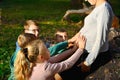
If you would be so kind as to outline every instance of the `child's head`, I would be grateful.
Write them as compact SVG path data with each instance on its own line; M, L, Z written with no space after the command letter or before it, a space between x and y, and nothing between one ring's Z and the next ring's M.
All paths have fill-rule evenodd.
M41 62L43 61L39 61L43 59L45 60L48 60L50 58L50 54L48 50L42 40L38 39L36 40L35 40L29 43L25 48L25 50L26 48L28 52L27 53L27 57L30 62L38 62L36 61ZM24 51L23 50L23 52L24 52ZM42 59L40 59L40 58L41 58Z
M57 30L55 34L55 38L57 43L60 42L62 42L68 39L68 35L67 32L63 29L59 29L61 30Z
M40 63L44 61L49 59L50 58L50 54L48 50L44 44L40 39L35 39L37 40L34 40L30 42L23 48L21 48L21 49L18 53L15 61L14 68L15 79L18 80L28 80L28 79L32 72L32 70L36 63Z
M25 33L29 33L34 34L37 38L39 35L39 27L37 22L33 20L27 20L24 24L24 31Z
M29 42L34 40L37 39L35 35L33 34L27 33L23 33L19 35L17 41L19 46L22 48L26 45L28 44L26 43L30 43Z

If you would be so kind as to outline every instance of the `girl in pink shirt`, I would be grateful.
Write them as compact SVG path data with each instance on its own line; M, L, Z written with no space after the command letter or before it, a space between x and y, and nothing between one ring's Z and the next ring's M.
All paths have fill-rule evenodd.
M83 52L85 46L86 40L84 36L80 36L82 37L77 40L79 41L76 41L77 45L79 49L77 49L77 51L69 58L61 62L55 63L54 63L55 61L53 60L58 60L58 62L60 58L65 56L67 54L63 54L56 56L58 57L52 56L54 57L50 57L50 55L49 51L41 40L38 39L33 41L28 44L18 52L14 66L15 68L14 67L15 71L14 69L15 76L15 80L54 80L54 76L55 74L63 71L70 68L71 67L72 67L79 58L80 56Z

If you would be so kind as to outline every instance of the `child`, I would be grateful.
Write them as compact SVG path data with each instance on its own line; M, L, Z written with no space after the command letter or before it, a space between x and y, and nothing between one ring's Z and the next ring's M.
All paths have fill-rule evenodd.
M22 48L28 43L33 40L37 39L34 34L24 33L23 33L19 35L17 40L18 44L20 47L21 48ZM10 60L10 62L11 74L8 80L14 80L14 72L13 74L14 70L14 62L16 58L17 52L15 52L12 56Z
M14 70L15 75L15 79L18 80L53 80L54 78L55 73L61 72L73 66L73 65L78 59L83 52L85 45L86 40L85 39L82 35L77 42L78 42L79 49L69 58L66 60L62 62L56 63L52 63L52 62L54 59L51 57L50 59L50 54L49 51L41 40L38 39L31 42L23 48L18 52L14 66L15 66L15 72ZM59 57L56 58L59 59ZM51 59L52 58L52 61Z
M55 36L56 43L62 42L68 39L68 35L66 31L64 29L60 29L56 31Z
M24 43L24 39L26 43L27 41L28 36L30 40L30 41L34 39L30 36L34 36L37 38L39 37L39 33L40 31L38 23L34 20L26 20L24 24L24 31L22 32L25 32L18 37L22 36L21 37L21 42L23 37L23 45ZM16 41L16 47L15 51L10 60L10 62L11 74L8 80L13 80L13 72L11 72L15 69L13 69L14 65L14 62L16 58L16 55L21 48L18 43L18 41ZM24 35L24 33L25 33L25 34ZM32 35L32 34L33 34L34 35ZM25 36L25 37L24 38L24 36ZM30 39L30 37L31 37L31 38ZM29 40L28 41L29 43Z
M59 48L57 48L58 50L56 50L54 49L55 51L58 51L53 53L58 53L59 55L61 53L73 46L73 43L74 41L71 39L68 40L68 35L67 32L64 29L60 29L56 31L56 33L55 33L55 44L51 44L51 46L54 46L55 48L56 44L59 44L60 45L61 44L61 46L58 46ZM51 49L52 47L49 47L48 49ZM54 55L54 54L52 54L50 51L51 55ZM51 50L50 50L51 51Z
M59 54L63 52L69 48L69 46L71 44L67 45L68 43L67 43L67 40L68 40L68 34L67 34L67 31L65 29L60 29L55 32L55 41L54 42L55 44L52 44L50 46L54 46L55 44L60 43L61 44L61 47L60 48L63 47L62 49L60 49L58 47L59 51L56 52ZM57 74L55 75L55 79L57 79L57 80L62 80L62 79L59 74ZM61 42L61 43L60 43ZM64 44L64 45L63 45ZM63 46L62 45L63 45Z

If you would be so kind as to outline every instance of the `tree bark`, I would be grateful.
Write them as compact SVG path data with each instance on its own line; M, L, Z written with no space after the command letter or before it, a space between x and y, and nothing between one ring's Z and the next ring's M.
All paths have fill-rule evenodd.
M94 6L87 7L83 2L82 5L83 3L83 8L81 9L75 9L67 10L65 14L62 19L63 20L70 21L69 16L72 14L84 14L82 13L87 14L88 14L93 10Z

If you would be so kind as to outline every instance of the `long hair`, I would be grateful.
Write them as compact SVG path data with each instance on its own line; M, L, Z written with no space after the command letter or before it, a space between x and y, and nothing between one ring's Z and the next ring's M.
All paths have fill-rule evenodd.
M47 49L43 42L41 40L37 39L37 40L32 41L29 43L23 48L18 52L17 56L15 61L14 68L15 79L18 80L28 80L31 75L33 68L35 65L37 58L37 57L40 53L40 55L45 55L46 53L46 49Z

